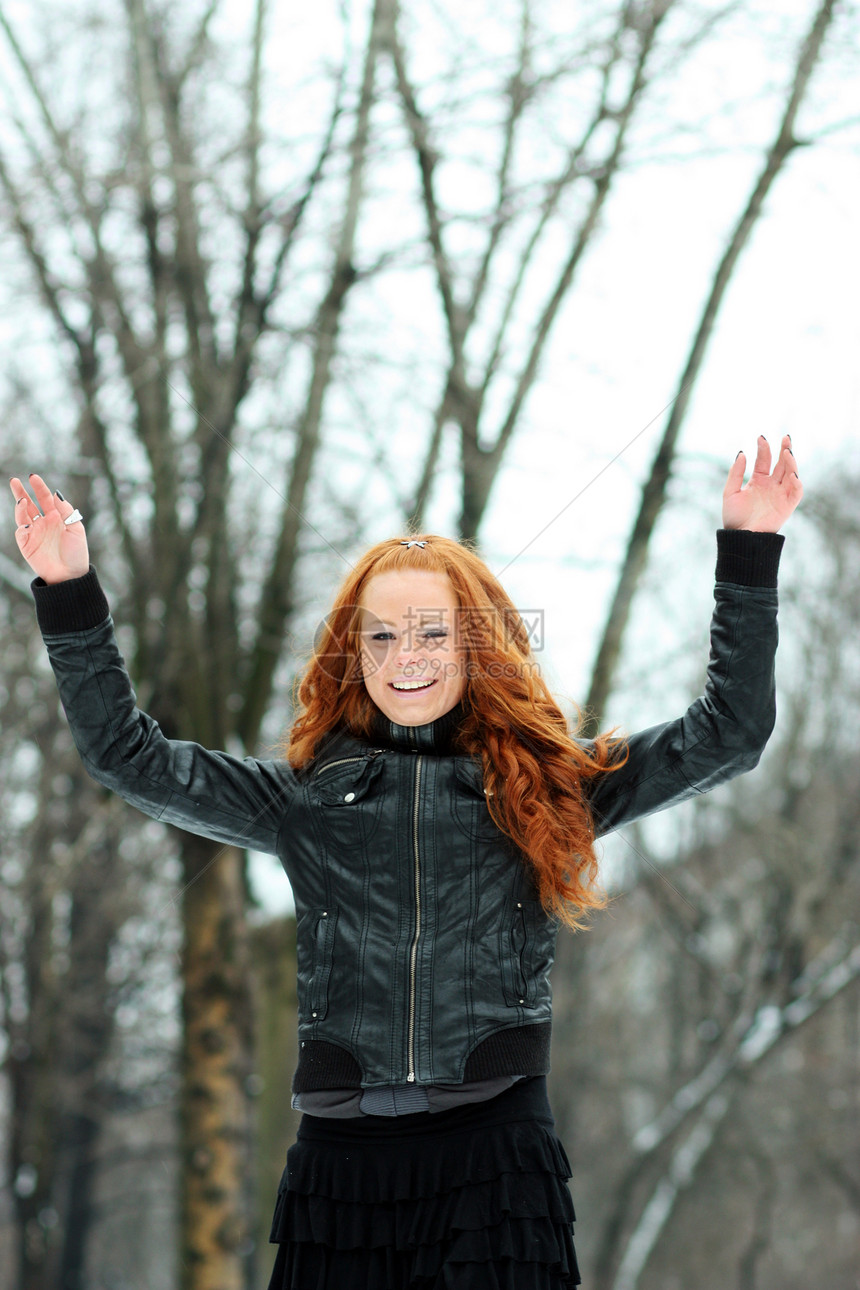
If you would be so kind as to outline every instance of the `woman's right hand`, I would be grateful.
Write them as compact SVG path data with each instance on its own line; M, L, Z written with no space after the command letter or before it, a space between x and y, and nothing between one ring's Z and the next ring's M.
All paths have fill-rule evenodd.
M16 500L15 513L17 525L15 535L19 549L35 574L49 585L83 576L89 571L89 552L83 524L80 520L66 526L64 521L75 509L71 504L50 490L39 475L33 474L28 477L38 505L34 504L21 481L17 477L10 479L10 487Z

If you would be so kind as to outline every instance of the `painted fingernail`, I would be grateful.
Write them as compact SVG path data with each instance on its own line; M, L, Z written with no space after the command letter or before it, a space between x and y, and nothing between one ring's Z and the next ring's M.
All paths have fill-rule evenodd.
M737 453L735 461L743 455L743 450L741 450Z
M16 504L16 505L20 504L26 500L24 497L17 499Z
M56 493L57 498L62 501L66 501L62 494L58 489Z

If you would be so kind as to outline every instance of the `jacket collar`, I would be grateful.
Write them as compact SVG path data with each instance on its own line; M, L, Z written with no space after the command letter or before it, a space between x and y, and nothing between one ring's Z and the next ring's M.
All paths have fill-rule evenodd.
M452 710L432 722L418 726L402 726L388 719L379 709L376 713L371 738L383 745L407 751L440 755L454 751L456 732L466 713L462 703L458 703Z

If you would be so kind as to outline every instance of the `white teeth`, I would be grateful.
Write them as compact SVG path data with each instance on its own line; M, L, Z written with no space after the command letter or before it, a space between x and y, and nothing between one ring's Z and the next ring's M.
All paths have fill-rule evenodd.
M432 680L430 681L411 681L391 682L394 689L401 690L413 690L427 688L434 683Z

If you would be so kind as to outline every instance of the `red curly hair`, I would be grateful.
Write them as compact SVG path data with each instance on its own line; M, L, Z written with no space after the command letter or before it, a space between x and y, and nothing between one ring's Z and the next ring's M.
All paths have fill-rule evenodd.
M621 741L604 734L585 747L574 738L560 709L540 675L521 616L492 572L468 545L442 536L409 534L408 539L394 538L374 545L358 561L341 586L315 644L315 652L295 688L301 711L293 724L283 753L296 769L312 760L324 734L343 726L358 736L369 737L378 710L361 683L359 603L371 577L392 571L423 570L448 576L461 610L469 610L464 641L467 679L462 701L465 717L457 736L459 750L481 761L490 816L530 862L540 900L546 912L574 930L584 925L584 913L608 903L598 885L593 825L581 784L592 776L615 768L625 760Z

